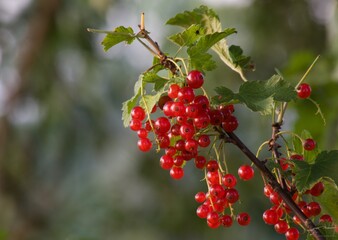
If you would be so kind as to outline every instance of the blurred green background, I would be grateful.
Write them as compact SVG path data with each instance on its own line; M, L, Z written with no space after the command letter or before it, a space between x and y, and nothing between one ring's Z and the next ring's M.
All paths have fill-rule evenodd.
M230 44L240 45L256 64L256 71L248 74L249 79L267 79L279 69L294 85L319 53L321 58L306 80L313 86L313 97L321 106L327 122L325 126L310 101L297 101L291 104L284 127L300 133L303 128L308 129L313 135L322 149L338 149L338 23L337 0L288 0L280 1L258 0L206 0L202 1L128 0L75 0L71 1L51 0L0 0L0 239L21 240L105 240L116 239L120 240L215 239L285 239L261 220L261 213L271 205L263 196L261 178L257 173L254 181L240 183L238 187L241 197L241 202L236 209L249 212L254 220L249 227L241 227L236 224L228 229L209 229L205 222L194 215L197 204L194 200L195 192L207 190L201 175L189 163L182 181L174 181L158 164L159 156L154 151L143 155L137 150L137 135L123 127L121 119L121 103L132 96L132 88L140 73L151 66L152 57L138 42L129 47L121 44L105 53L100 45L104 35L88 33L85 28L112 29L121 25L133 27L136 31L140 13L145 11L147 28L166 52L176 50L165 37L180 29L164 25L165 21L179 12L191 9L203 4L215 9L221 19L223 27L236 27L239 33L229 38ZM238 134L254 150L270 136L270 118L263 118L239 106L235 115L240 119ZM214 87L222 83L236 90L241 81L238 77L218 61L218 69L207 74L207 90L211 94ZM247 160L237 149L230 147L227 154L232 171Z

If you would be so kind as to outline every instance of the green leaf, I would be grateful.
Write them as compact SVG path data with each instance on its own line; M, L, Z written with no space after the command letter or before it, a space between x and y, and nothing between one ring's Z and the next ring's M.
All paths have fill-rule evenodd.
M133 97L128 100L124 102L123 101L122 108L122 118L124 127L128 127L130 123L131 119L131 111L137 104L139 100L140 94L141 93L137 93L137 94L133 96Z
M328 178L323 178L322 181L324 185L324 190L322 194L320 196L316 197L316 201L320 203L320 207L321 206L323 211L328 214L333 218L333 222L338 222L338 188L334 181L333 180Z
M160 92L159 92L154 95L146 95L142 96L140 102L140 106L149 111L150 112L154 106L158 101L163 93L162 91Z
M154 89L155 91L159 91L162 90L166 83L167 85L168 81L168 80L164 78L161 77L155 73L151 72L147 72L143 77L142 81L144 82L142 83L153 83L154 85Z
M294 136L293 135L292 141L293 147L293 151L298 154L303 154L303 150L304 150L302 142L298 137Z
M232 100L234 99L234 95L235 95L232 90L223 86L220 86L215 88L215 92L219 95L212 97L212 104L224 104L228 103Z
M194 25L196 24L192 25L187 29L180 33L178 33L169 37L170 40L180 46L188 46L192 45L204 34L204 30L203 29L200 25Z
M335 228L334 224L326 222L321 222L316 226L325 238L327 240L337 240L338 238L338 234L335 230ZM306 240L316 240L316 238L314 236L309 233L308 232Z
M299 192L303 192L308 189L321 178L324 176L326 176L334 179L336 174L334 170L337 165L338 157L338 150L333 150L328 152L327 151L323 151L319 153L314 162L315 163L310 164L305 161L293 161L295 168L294 168L296 188L297 188Z
M166 22L166 24L180 26L186 28L187 28L194 24L198 24L203 21L204 16L211 16L218 19L218 17L214 11L203 5L191 11L185 11L182 13L177 14L176 16L170 19Z
M235 45L231 45L229 48L229 54L231 58L233 63L237 66L239 66L243 68L245 68L248 63L249 63L251 58L243 55L243 49L242 51L241 47Z
M119 26L121 27L117 27L113 32L107 34L105 38L103 40L101 44L104 46L104 50L107 51L112 47L119 43L124 41L126 44L130 44L135 40L135 36L132 28L130 27L127 28L123 26Z

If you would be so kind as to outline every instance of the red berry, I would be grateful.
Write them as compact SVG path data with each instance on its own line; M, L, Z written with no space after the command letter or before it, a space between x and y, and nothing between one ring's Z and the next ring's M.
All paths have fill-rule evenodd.
M207 179L210 184L219 184L220 178L219 173L218 171L210 172L208 170L207 175Z
M308 98L311 94L311 90L312 92L310 85L305 83L303 83L299 85L297 89L297 93L299 98L304 99Z
M187 139L185 143L185 150L191 152L196 152L198 147L198 142L196 140L192 139Z
M271 210L273 209L270 209L266 210L263 214L263 219L265 223L271 225L275 225L278 221L278 216L276 212L277 211Z
M178 100L184 103L190 103L195 97L195 95L193 89L190 87L182 87L178 92Z
M226 192L225 197L230 204L232 204L238 201L239 197L239 194L237 190L233 188L229 188L231 189L227 189Z
M151 124L149 120L145 122L145 127L144 127L148 132L152 131L152 127L153 126L154 126L155 122L156 121L152 120L151 119ZM151 127L151 125L152 124L152 125Z
M215 126L217 126L221 125L221 124L223 120L223 114L220 110L216 109L214 109L209 112L210 119L210 123Z
M223 187L219 184L213 184L210 188L210 195L214 196L218 199L220 199L224 198L224 197L226 193Z
M211 160L209 161L208 161L206 166L208 171L213 172L218 170L219 166L217 161L215 160Z
M185 108L185 113L187 117L191 118L195 118L198 117L199 113L199 106L196 104L193 103L189 105Z
M282 200L278 193L273 191L273 192L270 193L269 198L272 203L276 205L279 205L282 201Z
M275 231L280 234L285 234L288 229L289 229L289 226L287 222L283 220L279 220L274 226Z
M194 161L195 163L196 168L201 169L203 169L205 166L207 161L205 157L203 156L196 156Z
M173 179L177 180L181 179L184 175L184 171L182 167L178 167L174 166L170 169L170 175Z
M150 150L152 146L152 145L151 141L147 138L142 138L138 140L137 144L140 150L144 152L146 152Z
M219 216L217 212L213 211L211 213L210 211L207 215L207 221L211 223L215 223L219 222Z
M319 220L319 222L327 222L332 223L332 221L333 221L331 216L327 214L325 214L321 216Z
M191 70L193 71L190 71L186 79L188 86L195 89L199 88L203 85L204 81L204 77L202 73L200 71L196 70Z
M177 151L174 147L170 146L165 149L165 154L170 156L174 156L175 155Z
M299 236L299 232L298 229L297 229L293 227L291 228L290 228L286 231L285 236L287 240L298 240Z
M164 154L166 155L163 155L160 159L160 165L163 169L168 170L172 168L174 164L173 158L171 156Z
M171 107L172 106L174 102L170 101L168 101L164 104L163 108L163 112L165 116L172 117L173 115L173 113Z
M270 186L272 185L265 185L264 188L264 194L266 197L270 197L270 195L273 191L272 187Z
M310 194L313 196L319 196L323 193L324 189L324 184L321 182L319 182L315 184L310 190Z
M227 117L222 123L222 128L227 132L232 132L237 129L238 125L238 121L236 117L231 115L232 116Z
M156 134L157 133L167 133L170 129L171 125L169 120L167 119L169 118L163 117L159 117L155 122L154 126Z
M137 119L141 121L145 118L145 112L143 108L139 106L137 106L133 108L131 112L131 115L132 119Z
M193 101L193 103L198 104L201 108L201 109L205 110L209 108L210 104L210 103L207 97L203 95L199 95L195 97Z
M182 124L180 128L180 134L182 137L182 138L186 139L190 139L194 136L195 132L195 131L194 127L190 124Z
M235 186L237 182L237 181L236 177L232 174L225 174L222 178L222 182L225 187L231 188L235 187Z
M162 111L164 106L167 102L171 102L172 99L167 95L162 95L164 96L161 96L158 102L158 106Z
M201 135L197 138L199 139L197 140L200 147L205 147L209 146L210 142L210 139L208 135Z
M137 133L138 137L141 138L146 138L148 135L148 131L144 128L142 128L138 130Z
M241 179L245 181L252 179L254 175L254 169L249 165L244 165L240 166L238 170L238 174Z
M158 134L157 138L159 145L160 148L163 149L169 147L170 143L170 140L167 134L163 133L165 134Z
M280 164L282 170L285 171L288 169L289 165L286 161L288 161L284 158L280 158L279 160L279 164Z
M185 113L185 107L183 103L181 102L173 102L170 107L171 112L172 116L176 116L175 117L179 116L183 116Z
M130 122L129 126L132 131L137 131L141 129L142 128L142 124L141 120L137 119L132 119Z
M178 94L179 89L180 91L180 86L177 84L171 84L168 90L168 96L172 99L173 99L177 98Z
M200 113L198 117L194 118L194 126L199 129L201 129L205 128L209 125L210 121L210 118L208 114L206 113Z
M225 227L229 227L232 226L233 221L231 216L229 215L223 215L220 219L221 224Z
M319 203L315 202L310 202L307 206L309 212L310 212L312 216L316 216L320 214L321 210L321 205L320 207Z
M209 227L214 229L219 227L220 225L220 220L218 221L213 223L209 221L207 221L207 224Z
M196 193L195 197L195 201L199 203L203 203L206 199L206 194L203 192L199 192L197 193Z
M303 146L305 150L310 151L314 149L315 149L316 145L316 143L313 139L309 138L307 139L303 142Z
M197 209L196 212L198 217L203 218L207 218L208 212L209 214L210 208L208 206L204 205L200 205Z
M185 160L183 156L179 155L178 155L174 157L174 165L177 166L182 166Z
M237 222L240 224L238 225L244 226L248 225L250 222L250 217L248 213L239 213L241 214L237 215Z

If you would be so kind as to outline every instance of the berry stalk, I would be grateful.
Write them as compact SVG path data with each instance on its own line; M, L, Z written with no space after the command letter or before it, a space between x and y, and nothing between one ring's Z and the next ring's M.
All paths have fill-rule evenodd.
M267 180L269 184L273 187L273 190L279 194L279 195L300 220L305 227L313 236L317 240L325 240L325 238L315 225L301 210L293 200L290 195L288 191L282 188L275 177L270 170L266 167L264 162L258 159L252 151L241 141L237 135L232 132L226 132L231 141L230 142L236 145L255 165L263 174Z

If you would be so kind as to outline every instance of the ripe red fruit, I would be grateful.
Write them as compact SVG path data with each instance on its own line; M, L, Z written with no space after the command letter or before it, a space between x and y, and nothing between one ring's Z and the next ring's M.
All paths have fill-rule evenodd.
M240 224L238 225L245 226L249 224L251 219L250 220L250 215L247 213L241 213L237 215L237 222Z
M238 201L239 197L239 194L237 190L233 188L229 188L231 189L227 189L226 192L225 197L230 204L232 204Z
M236 177L232 174L225 174L222 178L222 182L225 187L231 188L235 187L235 186L237 182L237 181Z
M231 216L229 215L223 215L220 219L221 224L225 227L229 227L232 226L233 221Z
M200 113L198 117L194 118L194 126L199 129L201 129L205 128L209 125L210 121L210 116L206 113Z
M314 149L315 149L316 145L316 143L313 139L309 138L307 139L303 142L303 146L305 150L310 151Z
M310 194L313 196L319 196L323 193L324 189L324 184L321 182L319 182L315 184L310 190Z
M223 120L223 114L220 110L216 109L212 109L214 110L210 110L209 114L210 118L210 124L215 125L213 126L217 126L221 125L221 124Z
M183 156L179 155L178 155L174 157L174 165L177 166L182 166L185 160Z
M185 107L183 103L181 102L173 102L170 107L171 113L170 113L171 115L176 117L179 116L183 116L185 113Z
M266 197L270 197L270 195L273 191L272 187L270 186L272 185L265 185L264 188L264 194Z
M185 150L191 152L196 152L198 148L198 142L196 140L192 139L187 139L185 143Z
M168 170L172 168L174 164L173 158L171 156L164 154L166 155L163 155L160 159L160 165L163 169Z
M194 161L196 168L201 169L203 169L205 166L207 161L205 157L203 156L196 156Z
M167 133L170 129L171 125L169 120L167 119L169 118L164 117L161 117L157 118L157 119L154 124L155 132L158 133Z
M184 103L189 103L194 100L195 96L193 89L190 87L182 87L178 92L178 100Z
M185 108L185 113L188 118L194 118L198 117L199 113L199 106L196 104L193 103L189 105Z
M199 192L197 193L196 193L195 197L195 201L199 203L203 203L206 199L206 194L203 192Z
M148 131L144 128L142 128L138 130L137 133L138 137L141 138L146 138L148 135Z
M217 161L215 160L211 160L209 161L208 161L206 166L208 171L213 172L218 170L219 166Z
M299 232L298 229L297 229L293 227L291 228L290 228L286 231L285 236L287 240L298 240L299 236Z
M332 223L332 221L333 221L331 216L327 214L325 214L321 216L319 220L319 222L327 222Z
M177 84L171 84L168 90L168 96L172 99L173 99L177 98L178 94L179 89L180 91L180 86Z
M219 184L213 184L210 188L210 195L216 197L217 199L221 199L224 198L224 197L226 193L223 187Z
M209 109L210 103L207 97L203 95L199 95L195 97L193 101L193 103L198 104L201 108L202 109L207 110L205 109Z
M200 71L196 70L191 70L193 71L190 71L186 79L188 86L195 89L199 88L203 85L204 81L204 77L202 73Z
M195 131L194 127L190 124L186 123L187 124L182 124L180 128L180 134L182 137L182 138L186 139L190 139L194 136L195 132Z
M227 132L232 132L237 129L238 125L238 121L236 117L231 115L232 116L230 116L223 120L222 124L222 128Z
M207 175L207 179L210 184L219 184L220 178L219 173L218 171L210 172L208 170Z
M211 213L210 211L207 215L207 221L211 223L215 223L219 222L219 216L217 212L213 211Z
M151 141L147 138L142 138L138 140L137 144L140 150L144 152L145 152L149 151L152 147L152 145Z
M168 102L172 100L168 95L165 95L161 96L158 102L158 106L162 111L164 106L167 102Z
M238 174L241 179L245 181L252 179L254 175L254 169L249 165L244 165L240 166L238 170Z
M159 146L161 149L169 147L170 143L170 141L169 136L165 133L161 134L163 133L159 134L158 134L157 138L159 145Z
M280 234L285 234L288 229L289 229L289 226L287 222L283 220L279 220L274 226L275 231Z
M173 179L177 180L181 179L184 175L184 171L182 167L178 167L174 166L170 169L170 175Z
M208 135L200 135L197 140L200 147L205 147L209 146L210 142L210 139Z
M141 120L137 119L132 119L130 122L129 126L132 131L137 131L141 129L142 128L142 124Z
M319 203L315 202L310 202L307 206L309 212L310 212L312 216L316 216L320 214L321 210L321 205L320 207Z
M273 209L270 209L266 210L263 214L263 219L265 223L271 225L275 225L278 221L278 216L276 212L277 211L271 210Z
M135 106L131 111L131 115L132 119L137 119L141 121L145 118L145 112L143 108L139 106Z
M279 205L282 201L282 200L278 193L273 191L273 192L270 193L269 198L272 203L276 205Z
M304 99L308 98L311 94L312 89L311 89L310 85L306 83L303 83L299 85L297 89L297 93L299 98Z
M200 205L197 209L196 212L198 217L203 218L201 219L206 218L207 218L208 212L209 214L210 209L209 207L203 204L204 205Z

